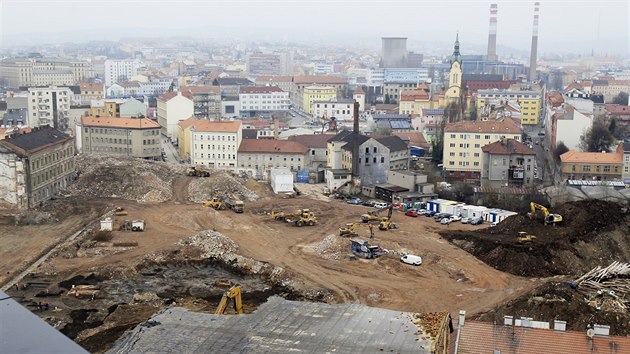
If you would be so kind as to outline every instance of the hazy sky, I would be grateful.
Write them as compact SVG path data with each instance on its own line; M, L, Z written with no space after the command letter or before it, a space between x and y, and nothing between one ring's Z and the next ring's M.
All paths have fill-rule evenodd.
M124 36L186 34L196 37L220 37L232 34L236 36L250 35L271 40L301 40L320 37L331 42L345 38L373 39L373 45L380 45L380 36L407 36L411 47L413 42L425 43L451 41L458 30L463 49L474 47L481 49L487 44L489 9L491 1L389 0L316 0L231 0L227 1L195 0L0 0L1 23L0 28L3 45L12 45L25 39L42 41L61 37L48 35L24 36L35 33L64 33L64 40L115 39ZM541 0L539 52L572 49L576 52L595 50L610 53L628 53L630 8L627 0L563 0L547 1ZM529 51L534 1L498 0L498 45ZM599 49L595 43L600 40Z

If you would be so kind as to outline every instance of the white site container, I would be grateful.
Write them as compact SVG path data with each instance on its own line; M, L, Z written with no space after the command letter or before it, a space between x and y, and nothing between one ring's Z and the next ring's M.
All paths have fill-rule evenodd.
M112 219L108 217L109 218L104 219L100 221L100 231L113 231L113 223Z
M289 169L285 168L272 168L270 171L270 183L274 193L282 193L293 192L293 173Z

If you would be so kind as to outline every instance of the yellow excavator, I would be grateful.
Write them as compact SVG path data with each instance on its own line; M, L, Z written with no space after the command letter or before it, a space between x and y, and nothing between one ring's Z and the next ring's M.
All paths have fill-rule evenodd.
M380 222L386 219L383 217L381 217L378 215L384 211L389 209L389 207L384 207L386 208L382 208L372 211L371 211L366 214L362 214L361 219L363 223L374 222Z
M243 314L243 307L241 295L241 287L238 285L236 285L231 287L228 291L225 292L214 314L220 315L224 314L229 300L232 300L234 304L234 309L237 314Z
M536 211L539 210L544 214L544 221L546 225L554 225L559 223L563 221L563 217L558 214L551 214L547 208L539 204L530 201L530 207L531 211L528 215L532 220L536 215Z
M218 198L215 197L210 200L206 201L203 202L203 206L206 207L211 207L215 209L216 210L224 210L227 208L226 207L225 203Z
M393 222L391 220L393 212L393 205L390 205L387 218L383 220L379 223L379 229L385 231L390 229L394 229L398 228L398 224Z
M351 237L358 236L357 228L362 227L367 225L363 223L355 222L357 223L352 223L348 224L344 227L340 227L339 230L339 235L342 236ZM370 232L370 236L372 239L374 235L373 226L372 224L368 224L367 226Z

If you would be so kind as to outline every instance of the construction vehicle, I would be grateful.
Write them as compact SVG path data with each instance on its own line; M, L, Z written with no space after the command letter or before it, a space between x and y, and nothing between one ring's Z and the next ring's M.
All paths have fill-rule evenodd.
M227 199L225 202L225 206L229 209L230 209L237 213L243 213L244 211L244 202L239 200L233 199Z
M379 224L379 229L385 231L390 229L394 229L398 228L398 224L393 222L391 220L393 212L393 206L392 204L389 208L388 215L386 219L382 220Z
M193 167L189 167L187 170L187 174L188 176L199 177L209 177L210 175L210 171L209 171L203 167L199 166L195 166Z
M140 232L144 231L145 228L145 224L144 220L132 220L134 221L124 220L120 226L120 231L129 231Z
M238 284L230 288L229 290L224 293L222 298L214 314L220 315L224 314L228 303L228 301L232 300L234 304L234 309L237 314L243 314L243 307L241 293L241 288Z
M340 227L339 230L339 235L342 236L351 237L358 236L357 229L358 228L366 225L363 223L357 223L359 222L355 223L352 223L348 224L344 227ZM374 236L373 225L368 223L367 227L368 225L370 232L370 237L373 238Z
M383 217L377 216L381 213L386 210L390 209L389 205L388 207L381 208L373 211L368 212L367 214L362 214L361 219L363 223L374 222L380 222L385 220L385 218Z
M218 198L215 197L210 200L203 202L203 206L206 207L211 207L215 209L216 210L225 210L226 208L226 206L224 202Z
M521 232L518 233L517 242L523 244L528 243L532 243L536 238L536 236L530 235L526 232L521 231Z
M354 239L351 242L352 253L360 257L368 259L373 259L379 257L388 252L379 246L370 246L368 242L369 241Z
M317 218L313 215L315 214L311 212L307 210L308 211L304 211L299 215L284 219L289 223L294 223L296 226L301 227L305 225L312 226L314 226L317 222Z
M114 215L119 216L123 216L128 215L128 212L123 210L125 209L122 207L116 207L114 210Z
M553 214L549 212L547 208L539 204L530 201L531 212L527 214L532 220L536 215L536 210L541 210L544 215L544 223L547 225L554 225L563 221L563 217L558 214Z
M301 215L306 213L306 214L310 213L310 209L298 209L297 211L293 212L275 211L271 211L271 215L275 220L280 221L286 221L287 219L294 218Z

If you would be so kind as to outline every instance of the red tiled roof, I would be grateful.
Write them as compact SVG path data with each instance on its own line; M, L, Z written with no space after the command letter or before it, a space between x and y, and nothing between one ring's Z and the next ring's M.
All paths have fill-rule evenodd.
M191 117L185 120L182 120L178 122L178 125L183 129L185 129L193 125L197 120L198 119L193 116L191 116Z
M557 107L564 103L564 99L561 93L557 91L552 91L554 92L549 93L547 97L548 100L552 106L553 107Z
M102 83L81 83L79 84L81 92L82 91L103 91L104 87L104 84Z
M475 132L484 133L498 133L519 134L523 132L520 126L514 119L508 118L502 118L504 119L481 121L461 121L447 124L445 130L447 132L462 132L477 133Z
M259 139L243 139L238 150L239 153L282 153L303 154L307 152L308 148L298 142L289 140Z
M512 139L507 139L503 141L497 141L493 143L482 146L482 151L487 152L491 154L502 155L520 154L527 155L536 155L535 151L519 141Z
M404 140L409 140L409 145L412 146L428 147L429 145L425 138L423 133L419 132L395 132L391 134L399 137Z
M427 100L430 98L429 95L428 90L427 90L423 88L416 88L418 89L406 90L401 92L400 95L401 96L400 100L403 101Z
M354 92L353 94L365 94L364 90L363 90L362 86L357 86L357 87Z
M307 147L312 148L327 148L327 143L331 136L323 134L312 134L308 135L301 135L289 136L288 139L290 141L295 141Z
M605 104L605 110L612 115L630 115L630 106L621 105L617 104Z
M166 101L168 101L177 96L178 96L178 92L172 91L174 92L168 92L159 97L159 100ZM187 98L192 100L192 96L190 92L182 92L181 95Z
M272 121L256 120L243 120L241 121L243 125L254 126L252 127L259 128L270 127L273 123Z
M267 83L280 82L291 82L293 78L292 76L259 76L255 78L256 85L257 84L259 84L267 82Z
M615 153L586 152L580 152L572 150L560 155L561 163L578 164L623 164L623 154Z
M216 86L182 86L181 89L182 92L188 92L194 95L195 94L221 94L220 87Z
M103 117L81 116L81 122L83 126L104 127L127 128L135 129L156 128L160 128L160 125L156 122L150 119L146 118L137 118L115 117Z
M241 86L239 92L242 94L259 94L266 93L281 92L285 92L276 86Z
M489 323L467 320L461 331L459 346L459 354L473 354L498 352L503 353L534 354L546 353L563 354L587 354L630 353L630 337L612 336L595 336L591 339L586 335L586 331L582 332L572 331L556 331L552 329L538 329L496 325Z
M241 125L241 121L212 121L204 119L199 119L194 122L190 129L196 132L222 132L237 133Z

